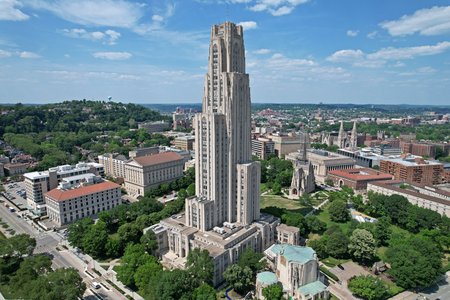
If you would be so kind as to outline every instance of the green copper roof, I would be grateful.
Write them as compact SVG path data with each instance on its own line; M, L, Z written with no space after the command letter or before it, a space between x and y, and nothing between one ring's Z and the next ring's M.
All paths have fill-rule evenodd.
M320 281L316 281L300 287L299 286L298 290L301 294L306 296L308 295L313 296L318 294L326 290L327 287L321 282Z
M275 244L270 248L272 252L273 252L278 255L282 255L289 261L293 261L301 263L305 263L311 260L315 260L315 252L312 248L308 247L297 246L286 244Z
M258 281L266 285L269 285L274 284L278 282L278 280L275 274L272 272L265 271L257 274L257 281Z

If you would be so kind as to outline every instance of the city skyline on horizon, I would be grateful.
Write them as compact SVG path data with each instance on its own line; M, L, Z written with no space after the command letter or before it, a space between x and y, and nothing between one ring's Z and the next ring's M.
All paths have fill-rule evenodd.
M107 100L110 95L113 101L143 104L193 104L201 102L203 79L206 67L203 57L207 56L210 25L229 19L243 26L246 42L247 70L251 77L250 84L253 102L272 104L369 104L447 105L450 92L450 7L446 1L401 1L394 3L386 1L327 3L317 0L230 0L156 1L149 3L142 1L81 0L73 3L67 0L0 0L0 71L0 104L13 103L37 104L58 102L74 99L85 99ZM192 18L193 11L203 14L203 18Z

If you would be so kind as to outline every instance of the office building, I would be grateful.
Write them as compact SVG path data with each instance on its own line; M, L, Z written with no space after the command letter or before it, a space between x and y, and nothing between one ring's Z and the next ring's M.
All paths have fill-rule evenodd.
M275 143L271 140L267 138L266 138L259 137L259 138L253 139L251 140L252 154L252 155L256 156L260 159L264 160L268 158L270 154L271 155L275 155Z
M104 167L104 172L106 176L109 176L115 178L124 178L125 176L125 165L128 160L124 155L120 154L116 154L106 153L108 154L99 155L98 157L99 163L103 165Z
M41 216L46 214L46 208L44 194L49 191L56 188L63 178L90 173L101 176L104 176L104 167L102 164L94 163L86 163L80 162L74 166L68 165L64 165L50 168L46 171L24 173L24 180L27 199L27 205L29 210L36 215Z
M125 164L125 188L130 196L135 197L144 196L144 194L152 188L154 188L163 183L170 182L183 176L184 160L179 154L172 152L165 152L152 155L136 157Z
M153 121L155 122L150 122L142 123L138 124L138 128L141 129L145 129L150 133L156 133L166 131L170 129L170 123L166 121Z
M283 158L290 153L297 151L301 146L301 141L299 136L297 136L294 132L286 134L282 133L274 133L269 136L268 136L274 143L274 147L275 155L279 157L279 158Z
M176 137L174 140L174 147L183 150L193 151L194 149L195 136L179 136L181 137Z
M104 180L93 174L84 174L62 179L57 188L45 193L45 199L48 218L59 226L74 222L85 217L96 215L102 211L109 210L121 203L121 193L119 185L110 181Z

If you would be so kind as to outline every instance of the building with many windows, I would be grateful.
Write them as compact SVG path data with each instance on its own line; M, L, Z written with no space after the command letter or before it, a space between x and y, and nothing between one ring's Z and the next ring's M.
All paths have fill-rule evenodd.
M274 155L275 153L275 144L271 139L265 138L260 137L260 138L253 139L251 140L252 150L252 155L256 156L260 159L264 160L268 158L269 155Z
M188 136L184 136L176 137L174 140L174 147L178 148L178 149L191 151L195 149L194 148L195 136L190 135Z
M24 176L25 189L27 198L27 205L29 209L33 214L41 216L46 214L46 207L44 199L44 194L49 191L56 188L63 178L90 173L102 176L104 175L104 168L102 164L94 163L86 163L80 162L74 166L68 165L64 165L50 168L46 171L38 172L40 171L25 173Z
M402 155L394 157L384 158L380 161L380 171L386 173L393 175L395 179L405 181L409 183L414 183L428 185L434 185L442 183L445 181L443 164L435 161L424 160L422 157L410 155Z
M121 193L119 185L110 181L104 180L93 174L86 174L64 178L59 184L57 188L53 189L45 194L45 199L48 218L60 226L64 225L89 216L96 215L103 211L111 209L121 203Z
M165 152L147 156L136 157L125 164L125 188L130 196L135 197L144 196L144 194L152 188L156 187L160 184L170 182L183 176L184 163L185 161L179 154L172 152Z
M373 169L367 168L356 168L352 169L338 170L329 171L328 176L334 183L334 185L339 187L346 186L350 187L356 191L365 191L367 188L367 184L374 181L387 180L393 179L393 175L387 174Z

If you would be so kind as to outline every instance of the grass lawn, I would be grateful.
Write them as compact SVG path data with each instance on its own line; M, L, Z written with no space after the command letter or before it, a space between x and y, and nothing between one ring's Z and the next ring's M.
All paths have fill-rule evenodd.
M327 257L329 258L323 259L320 261L329 267L332 268L338 265L346 262L350 260L348 259L337 259L333 257Z
M260 207L263 208L269 207L271 206L288 209L289 210L293 210L298 209L303 207L299 202L291 199L288 199L278 195L262 195L261 198Z
M387 279L378 277L379 278L388 286L388 290L389 290L390 297L392 297L404 291L404 289L403 288L398 286L393 282Z

